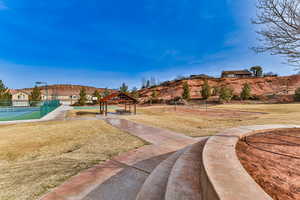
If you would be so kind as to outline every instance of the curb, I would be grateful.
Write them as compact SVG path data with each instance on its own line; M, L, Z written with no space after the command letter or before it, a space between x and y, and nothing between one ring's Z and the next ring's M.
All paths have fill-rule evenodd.
M254 134L258 132L275 129L286 128L300 128L300 125L260 125L256 126L247 126L230 129L209 139L204 147L203 154L204 175L200 183L205 185L205 189L202 195L202 199L219 200L254 200L252 199L261 200L273 200L254 180L247 172L242 165L239 160L236 153L236 144L242 137Z

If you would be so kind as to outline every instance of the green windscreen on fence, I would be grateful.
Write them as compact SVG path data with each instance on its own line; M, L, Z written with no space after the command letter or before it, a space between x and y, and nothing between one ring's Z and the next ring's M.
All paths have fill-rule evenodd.
M43 103L40 108L40 115L41 119L43 117L54 110L60 106L60 101L58 100L50 100L52 101L47 101L43 102Z

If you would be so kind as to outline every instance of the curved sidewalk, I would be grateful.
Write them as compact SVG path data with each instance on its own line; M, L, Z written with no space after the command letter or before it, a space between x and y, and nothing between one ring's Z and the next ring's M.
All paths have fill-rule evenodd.
M87 170L71 178L66 182L41 198L41 200L126 200L135 199L136 196L145 180L158 164L167 158L172 153L189 145L196 143L199 139L192 138L185 135L162 129L148 126L117 118L108 118L104 120L113 126L138 137L152 144L150 144L135 150L128 152L116 157L111 160Z

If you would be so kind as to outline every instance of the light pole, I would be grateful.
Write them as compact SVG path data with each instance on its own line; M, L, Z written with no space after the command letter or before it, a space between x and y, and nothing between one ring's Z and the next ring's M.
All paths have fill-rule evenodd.
M45 85L46 95L46 102L48 99L48 86L47 82L43 82L40 81L36 82L36 85L40 85L44 84Z

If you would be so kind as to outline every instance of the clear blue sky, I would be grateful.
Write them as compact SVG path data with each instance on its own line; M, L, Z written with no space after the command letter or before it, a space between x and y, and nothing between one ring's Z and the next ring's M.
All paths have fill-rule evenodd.
M244 69L254 65L261 65L268 71L275 71L282 75L294 73L293 69L283 64L280 57L265 55L257 55L248 49L257 43L253 25L250 24L250 18L254 16L255 9L253 0L216 0L212 1L194 0L108 0L55 0L47 1L25 0L0 0L0 76L10 88L30 87L38 80L46 81L50 84L80 84L116 88L124 81L131 87L140 85L141 78L153 76L162 81L181 75L204 73L217 76L223 69Z

